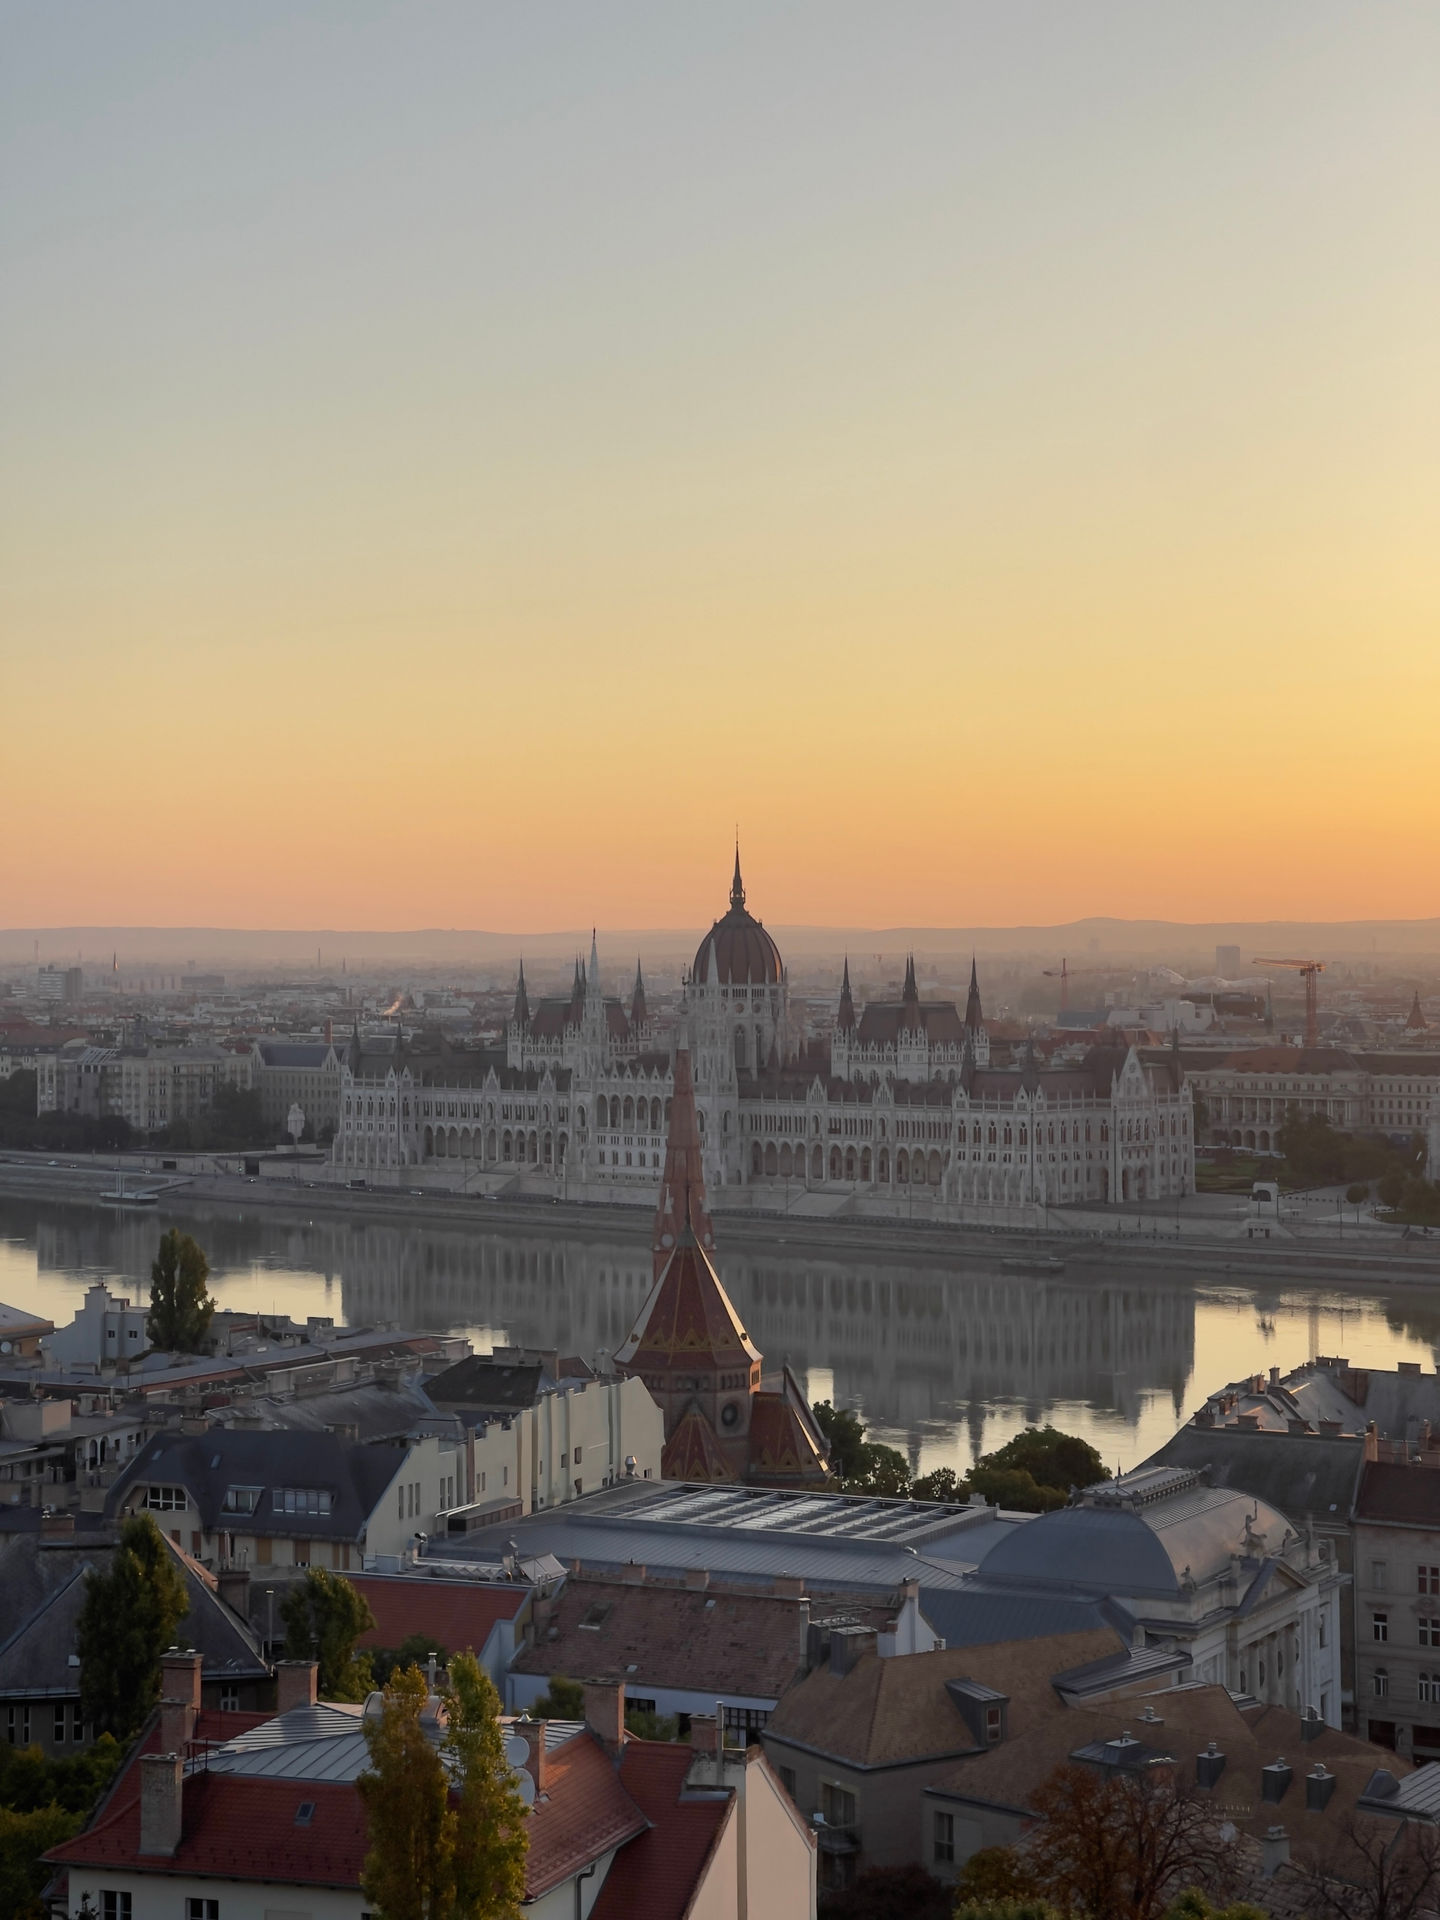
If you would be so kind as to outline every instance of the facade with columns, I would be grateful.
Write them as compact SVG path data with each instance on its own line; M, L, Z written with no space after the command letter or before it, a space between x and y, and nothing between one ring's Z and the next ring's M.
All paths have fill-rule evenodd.
M702 940L685 981L681 1013L689 1042L707 1185L716 1203L790 1205L804 1192L853 1198L859 1210L976 1218L1046 1205L1165 1198L1194 1190L1194 1134L1191 1089L1174 1052L1142 1058L1133 1047L1097 1047L1078 1066L1044 1067L1030 1055L1007 1067L994 1063L974 967L966 1006L920 1000L912 961L899 1000L854 1008L847 967L830 1036L803 1044L790 1016L787 972L775 942L747 909L737 853L729 910ZM352 1042L342 1069L336 1174L399 1185L418 1173L480 1192L509 1184L572 1199L632 1197L652 1204L660 1179L673 1085L673 1033L649 1018L639 969L629 1004L603 995L594 938L588 963L577 962L570 996L530 1003L522 968L503 1047L484 1051L393 1033Z

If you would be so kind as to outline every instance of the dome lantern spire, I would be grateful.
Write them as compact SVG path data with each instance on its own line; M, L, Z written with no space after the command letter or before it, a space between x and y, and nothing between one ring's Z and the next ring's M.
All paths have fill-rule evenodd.
M743 910L745 906L745 891L742 879L738 838L737 832L734 869L730 897L731 909Z

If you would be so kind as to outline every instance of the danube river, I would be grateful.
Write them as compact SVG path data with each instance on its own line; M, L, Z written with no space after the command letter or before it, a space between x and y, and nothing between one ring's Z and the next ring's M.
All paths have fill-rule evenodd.
M1346 1354L1354 1363L1388 1367L1408 1358L1432 1368L1440 1335L1440 1287L1406 1286L1397 1296L1287 1280L1272 1285L1092 1265L1054 1278L1005 1273L998 1256L926 1257L807 1251L792 1228L787 1244L725 1252L722 1219L720 1271L746 1327L770 1364L787 1359L814 1398L833 1397L858 1409L877 1437L904 1449L920 1471L947 1464L961 1470L1028 1422L1052 1421L1093 1441L1110 1464L1135 1465L1163 1442L1210 1388L1276 1363L1285 1369L1317 1352ZM82 1202L0 1198L0 1301L66 1321L94 1279L143 1299L157 1236L169 1224L195 1234L208 1253L221 1306L467 1333L481 1350L498 1343L553 1347L591 1357L619 1346L649 1284L648 1218L623 1227L609 1214L590 1231L455 1226L305 1213L196 1202L131 1213Z

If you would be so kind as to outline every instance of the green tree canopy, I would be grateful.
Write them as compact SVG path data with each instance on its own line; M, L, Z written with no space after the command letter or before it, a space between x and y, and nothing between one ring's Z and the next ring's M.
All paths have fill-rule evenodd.
M40 1896L53 1871L43 1860L44 1853L79 1831L84 1817L53 1804L26 1812L0 1807L0 1912L9 1920L43 1920L46 1910Z
M585 1716L583 1684L557 1674L550 1677L548 1691L537 1698L528 1710L531 1717L537 1719L583 1720Z
M1068 1494L1071 1487L1084 1487L1112 1477L1096 1449L1085 1441L1048 1425L1042 1428L1028 1427L1000 1448L982 1457L976 1466L994 1470L1012 1470L1027 1473L1037 1485Z
M281 1604L281 1614L286 1630L285 1657L298 1660L315 1660L318 1664L317 1690L321 1699L342 1702L362 1702L373 1689L374 1681L369 1656L355 1651L355 1640L376 1624L368 1604L345 1577L312 1566L301 1581L293 1585Z
M209 1264L203 1251L192 1237L172 1229L162 1236L156 1258L152 1265L150 1306L146 1333L153 1347L168 1352L198 1353L204 1351L216 1303L208 1292Z
M185 1582L170 1548L147 1513L126 1520L110 1567L87 1574L85 1599L77 1626L82 1712L98 1732L108 1732L123 1742L132 1736L159 1699L161 1655L175 1642L176 1628L189 1610Z
M815 1403L811 1410L827 1444L832 1474L843 1483L863 1472L864 1425L854 1413L847 1409L836 1409L829 1399Z
M417 1631L407 1636L396 1649L376 1648L369 1650L368 1656L373 1676L373 1686L382 1688L398 1668L414 1665L424 1670L431 1655L435 1656L439 1666L444 1667L449 1659L449 1652L437 1638Z

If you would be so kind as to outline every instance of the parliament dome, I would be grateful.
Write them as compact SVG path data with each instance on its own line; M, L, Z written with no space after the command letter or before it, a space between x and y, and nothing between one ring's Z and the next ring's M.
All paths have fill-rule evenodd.
M729 911L714 923L697 950L693 967L693 978L698 984L741 985L779 985L784 968L778 948L759 921L747 911L737 848Z

